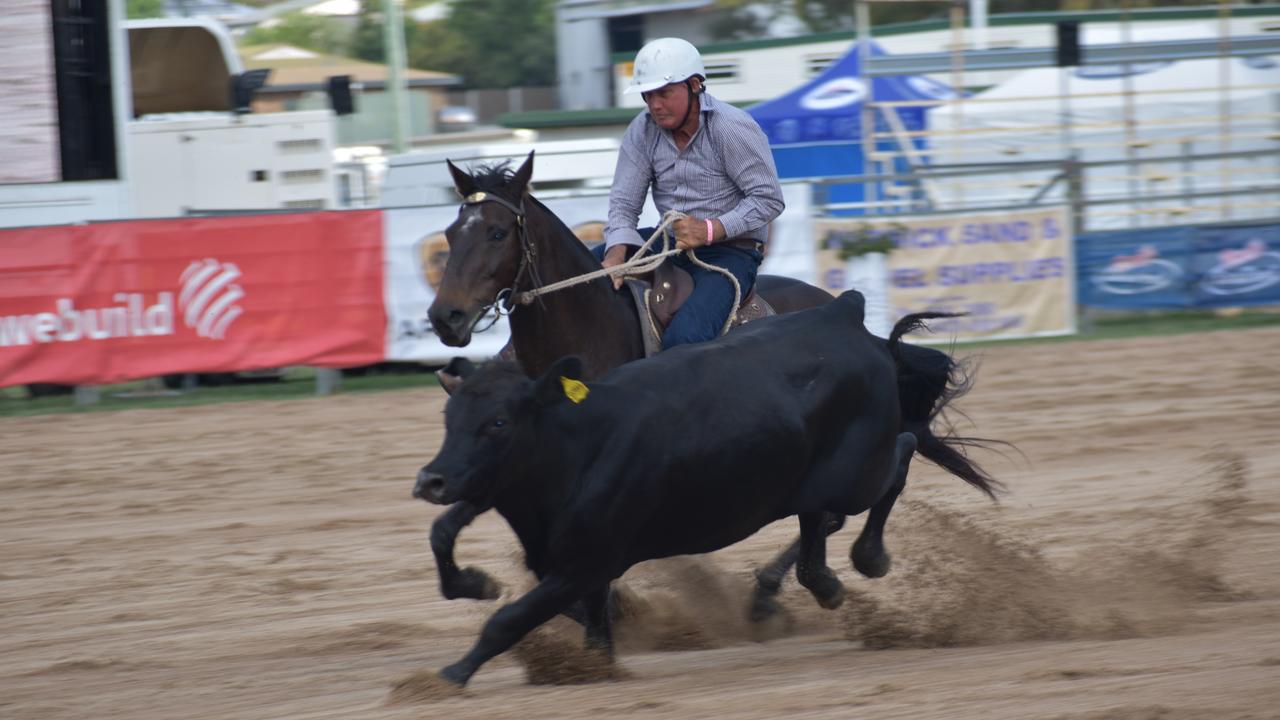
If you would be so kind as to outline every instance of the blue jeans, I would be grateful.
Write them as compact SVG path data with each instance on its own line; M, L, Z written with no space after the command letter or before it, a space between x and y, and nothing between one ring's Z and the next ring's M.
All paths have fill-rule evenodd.
M679 309L664 332L662 340L664 350L682 344L701 342L713 339L718 336L733 307L734 295L733 284L721 273L698 266L682 253L668 257L667 261L688 272L694 281L694 291ZM729 270L738 281L744 299L753 287L764 255L758 250L749 250L739 247L722 244L697 248L694 253L702 262ZM592 249L597 259L602 260L605 247L603 243ZM638 230L642 239L649 239L655 228L643 228ZM628 247L628 256L638 248Z

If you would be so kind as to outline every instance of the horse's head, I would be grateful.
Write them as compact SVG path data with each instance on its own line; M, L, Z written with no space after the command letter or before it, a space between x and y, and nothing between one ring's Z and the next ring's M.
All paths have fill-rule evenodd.
M465 199L457 218L445 231L449 247L449 258L435 298L428 311L430 322L443 343L456 348L470 343L472 329L481 314L492 305L502 290L513 290L521 271L524 252L524 200L532 172L534 152L530 154L517 171L511 172L506 163L482 168L474 176L447 161L457 191Z

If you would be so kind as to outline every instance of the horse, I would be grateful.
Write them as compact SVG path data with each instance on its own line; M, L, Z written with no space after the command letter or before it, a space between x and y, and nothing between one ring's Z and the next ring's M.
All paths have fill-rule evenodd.
M536 297L531 303L509 305L516 294L602 269L599 261L559 218L529 192L534 152L513 172L506 163L479 167L473 175L446 161L458 193L466 200L446 234L451 249L442 282L427 314L441 342L454 348L468 345L475 324L497 305L510 310L511 346L518 364L527 377L539 377L561 357L572 355L582 359L584 379L595 380L619 365L645 357L642 322L631 293L615 290L610 279L601 277ZM916 435L918 453L994 499L1000 484L966 456L965 448L983 445L981 440L957 436L949 427L940 437L931 427L943 410L973 386L967 367L942 351L903 343L896 359L902 431ZM432 526L431 541L444 598L496 599L500 586L478 567L458 568L453 557L457 535L478 515L476 507L459 501L442 514ZM853 551L853 566L866 577L883 577L891 565L883 544L883 527L905 483L905 477L871 511ZM825 290L793 278L761 274L754 289L779 315L828 304L833 296ZM798 538L759 572L749 615L761 621L781 610L773 598L802 551ZM825 526L828 535L843 527L845 516L830 515ZM439 374L447 391L454 380L447 367Z

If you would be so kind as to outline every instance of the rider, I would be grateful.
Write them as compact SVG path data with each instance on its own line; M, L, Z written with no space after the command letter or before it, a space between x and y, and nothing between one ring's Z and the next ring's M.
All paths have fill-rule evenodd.
M602 263L606 267L621 264L649 238L654 228L636 229L647 191L652 186L654 203L661 214L673 209L688 215L672 224L676 246L693 251L702 262L729 270L739 282L743 299L754 285L768 235L768 224L782 212L784 204L776 169L765 134L749 114L704 92L705 69L697 48L681 38L660 38L647 43L636 56L632 81L625 94L640 93L648 109L631 122L622 141L610 196ZM681 252L670 259L693 276L694 290L671 321L663 336L663 347L708 340L718 336L733 307L734 286L722 273L697 266ZM657 239L650 250L662 250ZM614 277L615 288L621 286L621 278Z

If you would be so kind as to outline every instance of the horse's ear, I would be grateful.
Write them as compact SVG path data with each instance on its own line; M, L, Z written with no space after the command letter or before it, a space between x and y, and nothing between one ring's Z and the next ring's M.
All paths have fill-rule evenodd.
M472 194L476 191L476 185L473 177L465 171L454 165L450 160L446 159L446 163L454 182L455 188L461 197L465 197Z
M437 371L436 375L442 387L448 395L453 395L456 390L469 375L475 370L475 366L468 358L458 356L454 358L443 368Z
M549 406L567 399L575 403L581 403L586 397L590 389L581 381L584 371L582 360L576 356L567 356L559 359L541 376L537 379L533 392L535 402L540 406Z
M510 184L513 194L518 198L523 196L528 189L529 184L533 170L534 152L532 149L527 158L517 171L513 175Z

